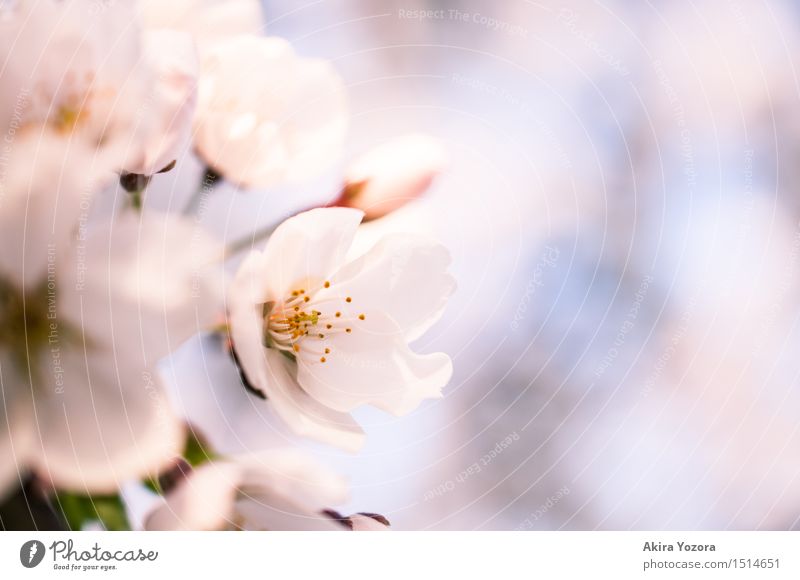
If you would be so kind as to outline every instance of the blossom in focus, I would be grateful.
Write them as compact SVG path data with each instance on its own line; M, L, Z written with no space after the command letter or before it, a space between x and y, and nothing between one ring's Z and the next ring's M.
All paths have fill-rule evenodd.
M329 63L318 59L300 58L284 39L241 36L221 42L204 58L195 128L195 147L205 163L223 177L244 187L265 187L284 181L298 181L312 176L330 165L341 149L347 128L346 105L343 83Z
M343 503L347 498L347 486L342 478L316 464L303 455L287 450L274 450L258 454L213 461L200 466L166 495L162 505L155 508L145 520L145 528L149 530L221 530L225 529L248 530L342 530L341 525L324 513L328 506Z
M345 175L345 185L341 199L334 204L364 210L367 220L382 217L423 194L446 165L446 155L440 143L435 139L422 135L407 135L389 141L374 148L351 164Z
M187 33L165 30L145 31L143 36L145 56L155 75L155 81L146 104L147 115L154 119L159 129L148 133L138 154L130 156L122 168L127 173L149 176L161 171L188 149L191 138L193 120L197 99L197 87L199 71L199 64L195 46L192 37Z
M147 29L173 29L187 32L193 35L202 57L218 43L228 38L241 35L260 35L263 29L263 12L259 0L171 0L167 2L160 0L139 0L138 5L143 24Z
M172 412L154 368L156 361L210 323L219 313L219 291L209 265L221 255L216 243L195 231L193 226L177 218L151 213L123 215L118 221L81 234L81 243L69 247L53 246L43 278L23 291L0 277L0 454L0 493L31 469L42 480L60 489L113 493L121 481L151 474L167 464L183 448L184 428Z
M418 338L439 319L456 284L446 270L451 259L447 250L437 243L416 236L394 235L385 237L361 257L350 259L346 256L363 215L359 210L344 208L321 208L302 213L280 224L262 251L253 250L242 264L231 287L227 305L234 351L250 385L265 395L275 411L296 433L352 450L360 448L364 434L349 413L360 405L371 405L399 416L411 412L423 399L438 398L453 372L450 358L444 353L421 355L411 351L408 344Z

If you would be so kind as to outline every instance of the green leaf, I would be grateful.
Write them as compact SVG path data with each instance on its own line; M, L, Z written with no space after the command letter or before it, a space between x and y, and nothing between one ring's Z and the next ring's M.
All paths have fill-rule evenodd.
M198 435L194 430L190 428L188 434L183 456L192 467L196 467L214 458L214 454L200 439Z
M62 491L57 493L55 504L60 509L68 527L73 530L82 530L86 524L98 520L106 530L112 531L129 530L130 527L122 500L118 494L110 495L85 495Z

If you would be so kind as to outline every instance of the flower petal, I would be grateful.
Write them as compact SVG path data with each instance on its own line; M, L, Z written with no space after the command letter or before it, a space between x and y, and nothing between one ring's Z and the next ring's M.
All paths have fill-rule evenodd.
M259 35L263 29L263 12L259 0L172 0L166 3L161 0L139 0L138 4L144 25L148 28L157 29L162 28L184 30L194 35L201 50L206 51L221 41L236 35Z
M164 503L145 518L145 529L150 530L175 531L202 530L207 531L219 530L234 523L236 498L241 480L241 471L236 465L224 462L205 464L197 469L184 481L164 498Z
M452 362L444 352L420 356L409 349L401 330L393 319L380 311L367 311L364 321L354 321L353 332L330 335L330 351L324 363L314 357L298 356L298 381L303 389L324 406L343 412L348 412L367 403L395 415L403 415L415 409L423 399L441 397L441 390L452 376Z
M234 334L234 347L248 379L254 387L264 393L275 412L295 434L308 437L354 452L362 447L364 436L362 430L349 415L336 412L323 406L303 392L294 377L294 364L279 351L261 346L260 340L256 343L245 338L246 349L240 351ZM256 359L253 344L258 344L262 352L261 357Z
M288 42L282 38L241 35L218 43L204 57L200 85L195 140L196 149L205 162L228 180L244 187L265 187L287 180L301 180L319 174L335 160L344 140L347 123L344 84L328 64L318 60L298 57Z
M156 473L181 452L185 437L183 426L173 414L158 382L158 377L132 367L119 366L109 352L99 351L88 353L65 348L59 353L58 372L51 372L51 368L42 369L35 404L38 431L31 459L38 475L48 480L56 487L81 492L114 492L123 481Z
M220 247L197 226L185 220L155 212L146 212L142 215L126 214L113 223L92 233L75 254L68 273L69 281L59 295L59 315L82 330L88 340L104 344L125 345L127 357L140 356L144 366L149 366L176 348L197 332L205 330L222 315Z
M236 460L243 470L242 499L236 504L246 529L340 531L340 526L329 518L321 514L322 510L332 505L343 503L347 500L347 485L342 477L322 467L306 456L291 450L274 450L256 455L240 457Z
M347 485L341 477L319 466L304 455L289 450L273 450L257 454L238 456L225 460L204 464L167 496L163 505L155 510L146 520L146 529L171 530L213 530L228 527L269 530L338 530L336 523L318 513L326 506L347 501Z
M245 469L242 483L244 491L257 495L265 493L284 497L291 500L308 512L316 512L331 506L347 502L348 492L346 481L339 475L323 467L305 455L289 449L277 449L260 453L236 457L238 461Z
M422 236L394 234L385 237L363 256L347 264L333 276L331 287L318 292L318 299L352 296L352 307L359 311L374 310L386 312L394 319L409 343L417 339L441 317L448 299L455 289L455 280L446 272L451 260L448 250L443 245Z
M150 97L142 106L141 114L151 118L156 129L147 134L138 153L131 153L123 168L126 172L144 175L153 175L184 154L191 140L192 125L197 99L197 83L199 72L199 64L193 37L188 33L169 30L145 31L144 38L145 56L155 75Z
M113 165L104 161L104 155L96 153L81 138L68 139L43 126L30 127L17 133L9 133L14 139L9 149L0 186L0 231L4 234L0 248L0 274L21 289L34 290L37 285L43 282L56 251L62 251L70 242L87 201L103 182L111 179Z
M350 515L349 518L353 526L353 530L358 532L363 531L371 532L380 531L389 531L389 527L370 516L359 514Z
M264 251L264 263L269 269L265 273L271 300L285 299L294 289L320 284L340 268L351 244L364 212L347 208L316 208L288 219L279 226L268 242Z

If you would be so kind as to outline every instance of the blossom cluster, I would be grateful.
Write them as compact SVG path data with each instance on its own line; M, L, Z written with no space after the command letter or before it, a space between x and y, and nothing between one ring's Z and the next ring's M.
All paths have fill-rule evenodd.
M386 529L388 520L371 512L344 517L331 509L347 500L346 480L295 449L268 445L237 453L215 448L212 422L188 414L164 379L164 363L194 336L214 336L239 377L210 373L214 391L222 398L233 391L264 407L290 433L357 453L366 435L351 413L365 404L399 416L413 411L424 399L439 398L453 371L445 353L420 354L409 346L439 319L454 288L448 249L424 237L393 233L361 253L353 243L363 219L376 220L425 192L446 162L440 144L429 136L407 135L381 144L342 171L342 185L326 207L309 208L229 245L203 229L193 202L169 212L153 209L147 188L166 173L199 161L206 169L201 187L224 181L237 188L263 191L288 182L299 184L336 165L348 131L346 85L328 61L299 56L285 40L265 34L258 0L195 0L98 3L92 0L23 0L0 6L0 393L0 504L41 500L58 521L74 527L128 528L139 505L148 505L136 526L146 529Z

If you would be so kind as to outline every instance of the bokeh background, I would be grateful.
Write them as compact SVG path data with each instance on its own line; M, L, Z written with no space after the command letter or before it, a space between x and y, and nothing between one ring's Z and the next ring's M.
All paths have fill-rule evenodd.
M451 162L427 197L364 229L364 239L395 229L434 234L451 249L459 288L443 320L415 346L422 351L446 350L454 358L455 376L442 397L399 419L371 410L357 413L368 434L367 447L356 457L305 444L323 461L349 475L353 490L352 504L341 511L380 511L399 529L790 529L800 527L800 291L800 163L800 83L795 65L800 55L800 7L780 0L505 0L501 2L463 0L266 0L266 32L289 39L301 55L330 58L348 85L353 126L342 165L310 185L263 192L220 191L202 216L205 225L229 239L336 194L343 164L391 137L419 131L440 138ZM172 359L169 375L182 386L183 402L239 433L224 444L234 450L288 437L255 403L208 400L204 377L216 364L237 378L228 361L213 359L214 347L197 340ZM195 181L192 166L170 179Z

